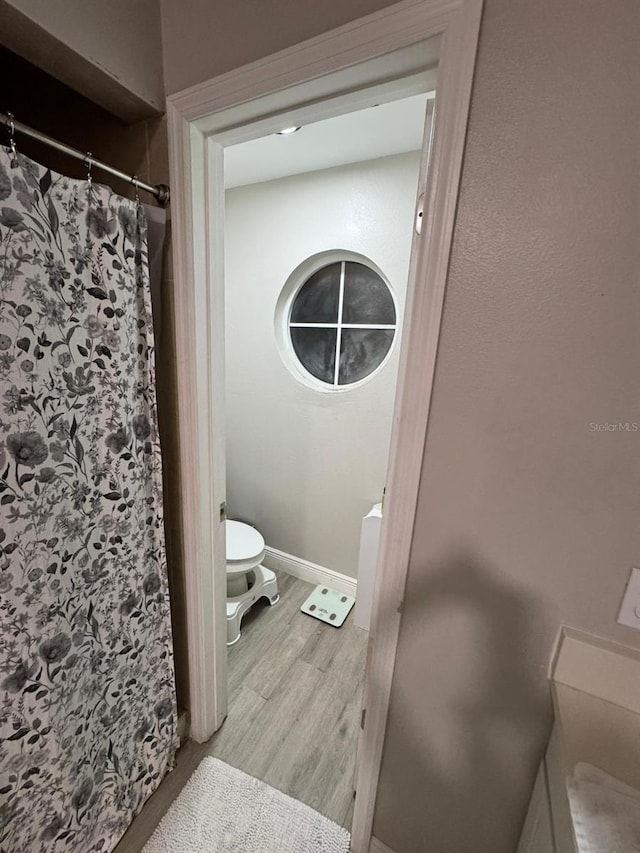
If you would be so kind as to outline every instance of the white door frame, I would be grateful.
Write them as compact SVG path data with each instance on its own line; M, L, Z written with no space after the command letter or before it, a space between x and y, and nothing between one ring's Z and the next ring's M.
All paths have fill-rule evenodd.
M261 122L264 133L273 132L273 116L264 111L265 103L275 104L279 123L286 108L300 109L328 95L323 82L360 64L435 36L442 36L438 74L438 108L425 187L422 235L413 239L393 425L385 507L365 681L366 724L359 743L352 845L353 853L368 853L415 516L454 222L482 5L482 0L408 0L169 97L168 104L172 197L172 232L174 265L180 462L190 695L191 736L204 742L220 727L226 714L226 664L225 573L212 571L214 565L224 565L223 535L216 521L225 492L224 457L218 451L224 427L212 390L224 388L223 361L220 351L224 337L223 262L219 232L224 216L222 141L226 128L216 117L232 118L234 142L242 138L241 128Z

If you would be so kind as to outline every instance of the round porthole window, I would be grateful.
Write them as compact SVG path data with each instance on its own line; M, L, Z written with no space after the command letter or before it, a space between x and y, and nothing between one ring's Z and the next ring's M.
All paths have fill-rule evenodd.
M389 355L396 332L397 316L395 301L389 286L380 273L358 256L345 256L337 260L334 255L329 263L324 255L320 266L317 259L311 268L302 266L294 276L293 286L288 282L289 297L286 301L286 332L291 354L305 374L327 387L335 389L347 388L365 380L378 370Z

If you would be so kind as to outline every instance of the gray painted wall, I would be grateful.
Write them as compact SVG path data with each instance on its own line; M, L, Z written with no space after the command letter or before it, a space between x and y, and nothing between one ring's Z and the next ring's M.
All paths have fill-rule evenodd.
M357 570L361 518L381 496L385 481L400 337L396 337L392 354L380 372L364 384L343 392L319 391L296 378L281 359L274 332L275 307L288 275L310 256L333 249L343 249L365 255L384 272L397 297L400 317L404 303L418 174L419 151L229 190L226 196L226 323L227 498L229 515L255 524L272 547L355 577Z
M164 111L164 93L160 9L159 0L108 0L0 0L0 42L40 68L125 120L131 122Z
M376 814L375 834L399 853L513 853L552 718L546 669L560 622L639 647L640 633L615 624L629 569L640 560L640 433L593 432L590 423L640 421L640 124L640 5L634 0L486 0L429 427Z
M252 0L236 0L232 3L214 2L210 0L189 0L188 5L181 0L161 0L164 56L164 74L167 95L173 93L332 29L390 5L387 0L325 0L320 4L307 0L269 0L263 3Z

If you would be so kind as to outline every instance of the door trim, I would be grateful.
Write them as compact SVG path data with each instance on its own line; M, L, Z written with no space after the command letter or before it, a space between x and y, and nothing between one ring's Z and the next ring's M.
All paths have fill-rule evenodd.
M223 213L221 192L214 192L222 183L222 146L205 129L207 116L269 96L280 102L280 117L287 104L286 91L306 83L312 88L322 78L431 37L442 36L438 74L438 112L432 139L430 164L423 191L425 214L420 237L414 236L393 425L389 470L365 682L366 726L359 743L352 839L353 853L365 853L369 849L420 480L458 192L482 6L482 0L408 0L171 96L167 101L172 189L172 218L180 459L190 696L191 734L196 741L206 741L222 723L226 714L226 620L214 617L214 602L225 602L224 574L211 568L224 563L223 536L216 522L218 505L224 498L224 461L215 452L221 414L214 404L213 387L223 387L221 359L214 358L224 334L222 251L216 252L216 222Z

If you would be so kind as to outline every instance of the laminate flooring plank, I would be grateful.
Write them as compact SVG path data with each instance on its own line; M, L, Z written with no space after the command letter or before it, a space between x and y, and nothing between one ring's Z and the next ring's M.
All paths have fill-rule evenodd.
M350 802L344 815L341 821L336 821L349 831L351 831L355 801L355 795L352 795Z
M357 683L362 683L364 676L364 668L368 639L368 632L353 625L351 613L343 626L338 628L328 625L321 625L325 630L312 635L301 654L301 659L323 672L332 673L333 676Z
M287 675L257 715L251 729L234 751L231 763L248 774L264 780L266 772L280 750L290 730L298 724L300 720L308 714L322 676L318 670L301 660L295 660Z
M277 638L264 650L263 654L257 656L253 665L244 678L243 686L249 688L265 699L269 699L278 688L293 664L299 657L310 638L317 630L315 620L300 614L294 616L285 626Z
M285 574L278 574L278 581L280 596L279 602L273 606L260 602L249 611L242 621L240 638L237 643L228 648L228 696L231 701L249 673L265 654L271 645L286 631L291 620L299 611L300 606L308 595L312 586Z
M264 781L302 801L307 802L307 793L317 765L322 759L325 750L341 720L358 686L345 680L333 678L331 673L326 673L316 670L319 676L317 688L307 705L305 712L290 728L280 750L275 755L264 776ZM329 779L326 786L330 786L334 783Z
M254 725L257 717L264 706L266 700L248 687L243 685L236 693L229 713L221 728L215 733L205 746L206 754L216 757L230 764L234 764L234 755Z
M359 724L362 695L362 690L360 685L352 693L350 700L344 707L337 721L325 741L324 747L304 790L301 794L300 799L337 823L342 823L353 797L355 760L359 731Z

